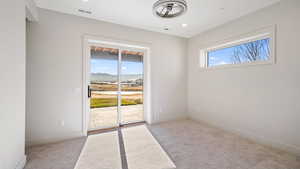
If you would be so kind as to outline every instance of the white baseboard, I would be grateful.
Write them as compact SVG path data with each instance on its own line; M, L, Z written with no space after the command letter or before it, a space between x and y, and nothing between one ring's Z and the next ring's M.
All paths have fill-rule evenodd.
M157 119L150 124L157 124L170 121L183 120L185 120L189 118L185 115L179 115L177 116L165 118L161 118Z
M26 140L26 145L27 147L41 145L53 143L55 143L67 140L83 137L83 135L82 131L74 132L58 132L54 135L53 133L52 135L45 138L37 138L30 140Z
M15 168L16 169L24 169L24 168L26 164L27 158L26 160L26 155L23 155L22 159L20 159L20 160Z
M202 119L201 120L194 117L190 117L191 120L194 120L208 124L224 130L238 135L249 139L254 141L260 144L268 146L284 151L289 152L295 155L300 157L300 147L298 147L294 145L283 143L279 141L274 141L275 139L265 137L252 132L239 129L224 125L223 125L219 123L215 123L210 121L206 121Z

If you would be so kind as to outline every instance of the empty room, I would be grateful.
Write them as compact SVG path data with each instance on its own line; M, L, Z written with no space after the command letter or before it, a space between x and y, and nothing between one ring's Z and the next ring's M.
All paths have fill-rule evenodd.
M2 0L0 8L0 35L1 39L0 52L1 59L0 64L0 169L300 169L300 56L299 52L300 28L300 0Z

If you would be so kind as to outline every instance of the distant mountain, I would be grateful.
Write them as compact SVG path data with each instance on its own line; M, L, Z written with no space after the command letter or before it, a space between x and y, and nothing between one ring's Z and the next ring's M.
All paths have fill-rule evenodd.
M115 82L117 81L117 77L116 75L112 75L107 73L91 73L91 82Z
M91 82L95 82L93 83L99 82L97 83L102 82L116 82L118 77L116 76L118 75L114 75L106 73L91 73ZM138 79L142 79L143 77L143 75L141 74L135 74L137 75L129 74L124 74L126 75L121 75L121 80L124 81L134 81Z

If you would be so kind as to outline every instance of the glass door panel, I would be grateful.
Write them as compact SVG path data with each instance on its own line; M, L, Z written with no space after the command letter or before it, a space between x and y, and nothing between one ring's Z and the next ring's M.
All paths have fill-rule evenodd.
M90 111L89 130L92 130L106 128L115 127L119 125L118 104L118 86L119 50L117 49L100 47L96 46L92 46L91 49L90 72L90 88L91 92L90 103Z
M143 98L143 61L144 52L139 52L126 50L122 50L121 57L120 79L121 87L121 98L120 119L121 124L125 124L144 121Z

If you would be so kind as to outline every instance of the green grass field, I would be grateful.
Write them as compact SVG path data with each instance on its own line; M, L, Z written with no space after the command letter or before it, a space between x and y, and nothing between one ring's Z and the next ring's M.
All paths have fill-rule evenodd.
M117 99L115 98L93 98L92 97L90 106L91 108L95 108L112 107L117 106ZM143 104L142 100L140 99L122 99L122 106L132 105Z

